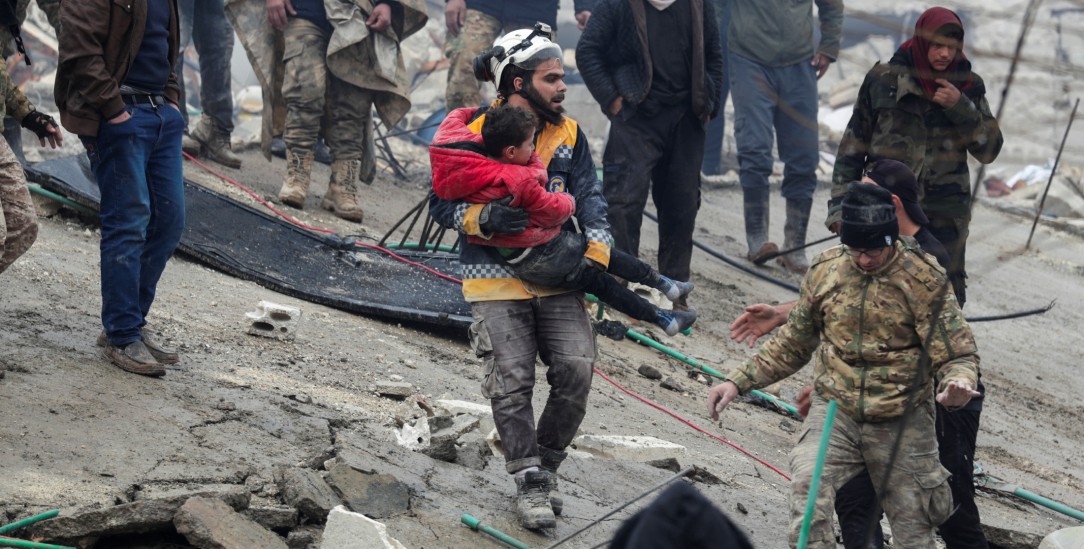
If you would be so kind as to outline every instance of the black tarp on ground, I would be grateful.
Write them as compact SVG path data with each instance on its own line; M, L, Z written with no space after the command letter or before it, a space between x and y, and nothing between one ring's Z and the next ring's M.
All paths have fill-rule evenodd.
M467 327L471 321L470 307L463 299L459 285L397 260L380 251L345 245L336 236L315 234L186 180L185 189L187 223L179 249L184 254L228 274L252 281L280 293L347 311L389 319L415 321L448 326ZM100 196L85 154L40 163L26 168L29 179L47 189L97 210ZM453 254L399 251L399 255L454 277L458 277L458 259Z

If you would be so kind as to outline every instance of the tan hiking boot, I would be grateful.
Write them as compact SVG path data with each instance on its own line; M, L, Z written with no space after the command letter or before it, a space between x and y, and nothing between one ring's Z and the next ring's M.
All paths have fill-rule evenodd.
M518 473L515 477L517 489L517 495L515 501L516 513L522 527L533 530L556 527L556 518L551 506L549 492L549 472L542 470L525 472L522 478Z
M278 195L281 202L289 206L299 209L303 209L311 181L311 174L314 154L311 150L302 154L295 150L288 148L286 152L287 168L287 175Z
M333 212L336 216L346 220L360 223L363 219L363 212L357 202L357 186L356 182L359 173L361 160L335 160L331 166L331 179L328 190L321 203L321 207Z
M179 355L176 350L161 345L144 329L142 336L142 340L147 349L157 362L165 365L179 363ZM107 333L103 330L98 337L96 343L100 347L107 347L109 346Z
M195 140L188 134L184 134L182 137L182 151L187 154L194 157L198 157L202 148L201 144Z
M137 341L122 347L109 345L105 347L105 354L115 365L128 372L153 377L159 377L165 375L165 369L150 353L143 341Z
M190 133L191 138L200 144L204 155L211 160L228 167L236 169L241 168L242 160L232 151L229 133L218 129L212 119L208 116L204 115Z

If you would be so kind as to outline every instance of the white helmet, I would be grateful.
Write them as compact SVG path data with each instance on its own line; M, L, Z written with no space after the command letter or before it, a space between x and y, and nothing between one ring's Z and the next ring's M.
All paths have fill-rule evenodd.
M527 70L533 70L543 61L562 58L562 49L552 41L552 30L550 26L540 22L535 24L533 29L523 29L512 31L496 39L492 48L483 52L474 59L473 66L474 74L478 80L493 82L499 90L502 76L506 68L511 65Z

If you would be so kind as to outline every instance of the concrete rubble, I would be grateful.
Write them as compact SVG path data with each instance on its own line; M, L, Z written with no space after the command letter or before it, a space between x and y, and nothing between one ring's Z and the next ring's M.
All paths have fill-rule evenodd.
M310 469L281 467L275 471L275 481L279 488L284 502L297 509L304 517L313 522L322 523L325 519L330 510L342 502L339 497L318 472Z
M245 549L258 547L264 549L287 549L287 544L281 537L237 512L220 500L211 498L195 497L185 502L174 517L173 523L178 533L182 534L191 544L202 549Z
M324 529L320 549L355 549L359 548L374 549L406 549L403 545L389 535L384 524L371 519L362 514L349 511L344 506L338 506L331 511Z
M249 312L245 315L248 322L248 334L283 340L293 340L300 325L302 312L300 308L260 300L255 311Z
M410 507L410 488L390 474L366 474L344 463L338 462L328 469L328 483L339 495L349 510L379 519L386 518L409 512Z
M650 436L583 435L582 435L573 440L572 447L599 457L621 460L644 462L664 460L668 458L681 458L686 456L686 447Z

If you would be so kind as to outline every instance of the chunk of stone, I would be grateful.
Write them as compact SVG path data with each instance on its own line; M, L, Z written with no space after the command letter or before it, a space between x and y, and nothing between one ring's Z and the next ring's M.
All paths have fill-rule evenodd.
M33 524L27 528L27 537L57 542L75 540L86 537L99 537L126 534L137 534L166 531L174 531L173 518L179 508L191 497L199 496L215 498L225 502L233 509L242 510L248 507L251 495L242 487L236 487L227 491L187 494L164 498L148 499L85 512L70 516L61 516Z
M448 462L455 462L457 454L456 443L461 436L478 428L480 420L473 416L464 414L448 418L432 418L430 424L432 431L430 435L430 444L423 452L433 458ZM439 429L434 427L440 425Z
M429 421L428 417L422 417L411 423L406 423L400 429L395 431L396 442L401 446L411 450L422 450L429 447L431 435Z
M483 470L486 466L491 452L484 436L478 432L468 432L459 438L456 443L456 463L469 468L477 470Z
M178 511L173 520L178 533L182 534L191 544L202 549L244 549L256 547L271 549L288 549L285 541L277 535L235 511L226 504L217 499L197 497L188 500Z
M575 449L587 452L596 456L619 460L642 462L664 460L668 458L680 458L686 456L686 450L683 446L653 437L644 436L583 435L576 438L572 444Z
M681 386L677 381L670 377L668 377L660 383L660 386L666 389L678 392L683 392L684 389Z
M320 547L322 549L355 549L359 548L376 549L406 549L403 545L389 535L384 524L369 518L362 514L349 511L344 506L338 506L333 509L328 517L327 523L323 532Z
M658 380L663 378L662 373L656 368L646 364L644 364L638 367L638 373L644 377L653 380Z
M319 549L319 543L322 532L322 528L314 525L304 525L291 530L287 536L287 544L290 549Z
M313 522L323 523L331 509L341 503L339 497L317 472L310 469L285 467L275 470L275 480L280 490L284 502L297 509L303 515Z
M248 321L248 334L283 340L292 340L300 324L302 311L298 308L266 301L260 301L255 311L245 313Z
M396 398L405 398L413 394L413 385L407 382L379 381L376 384L376 392L382 396Z
M253 506L243 511L242 515L266 528L273 530L288 530L297 526L299 514L296 508L284 506Z
M453 415L464 414L473 416L479 419L479 425L478 429L483 433L487 433L495 427L492 415L492 407L488 404L481 404L467 401L453 400L437 400L436 405L446 410Z
M347 507L351 510L375 518L382 519L406 513L410 507L410 494L409 487L392 475L384 474L367 474L360 472L346 464L339 462L329 469L328 482L339 495Z

